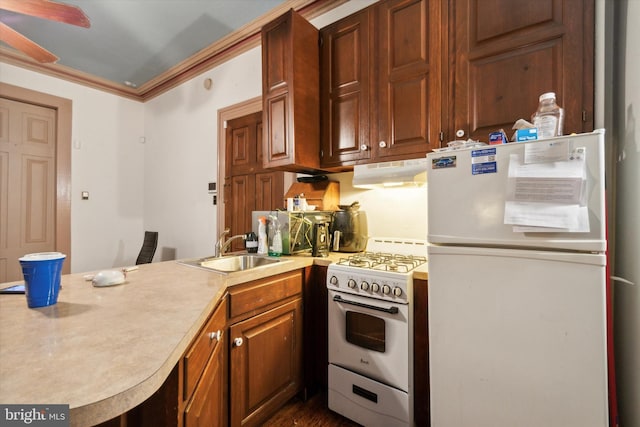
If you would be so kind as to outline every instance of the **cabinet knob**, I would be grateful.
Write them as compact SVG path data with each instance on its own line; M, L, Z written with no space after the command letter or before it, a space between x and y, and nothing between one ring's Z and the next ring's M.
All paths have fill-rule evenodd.
M456 132L456 136L457 138L461 138L464 137L465 133L466 132L462 129L458 129Z
M219 341L221 336L221 332L219 329L218 331L212 332L209 333L209 337L212 342L214 340Z
M366 144L362 144L360 147L361 152L362 151L366 151L368 150L368 146Z
M381 148L385 148L387 147L387 143L384 141L380 141L379 143L379 147Z
M243 342L243 339L240 337L234 339L234 345L235 347L239 347L242 346Z

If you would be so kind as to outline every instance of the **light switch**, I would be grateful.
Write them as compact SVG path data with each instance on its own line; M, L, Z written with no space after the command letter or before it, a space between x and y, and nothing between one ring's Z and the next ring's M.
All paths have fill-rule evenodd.
M89 192L87 191L82 191L81 196L82 200L88 200L89 198Z

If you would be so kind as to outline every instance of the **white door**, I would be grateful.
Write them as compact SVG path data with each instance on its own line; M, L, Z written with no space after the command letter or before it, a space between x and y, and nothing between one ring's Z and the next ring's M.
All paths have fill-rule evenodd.
M0 98L0 282L22 280L22 274L18 258L28 253L54 251L56 247L55 228L56 182L56 112L52 109Z
M433 427L564 427L568 426L603 427L608 426L605 306L605 271L606 259L604 255L498 249L429 246L429 293L428 298L430 369L431 417Z

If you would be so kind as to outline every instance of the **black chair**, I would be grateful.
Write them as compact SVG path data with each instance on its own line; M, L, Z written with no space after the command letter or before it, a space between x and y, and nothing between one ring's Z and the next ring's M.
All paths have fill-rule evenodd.
M136 261L136 265L148 263L152 262L157 247L158 237L158 232L145 231L144 239L142 247Z

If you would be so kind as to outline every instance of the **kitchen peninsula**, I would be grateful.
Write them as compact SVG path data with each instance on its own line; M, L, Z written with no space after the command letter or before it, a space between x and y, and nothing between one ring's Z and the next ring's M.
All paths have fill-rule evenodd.
M109 420L137 406L158 390L189 348L215 307L231 287L273 275L304 269L317 262L328 263L327 259L304 257L283 257L282 262L266 267L225 275L179 264L174 261L140 265L138 270L128 273L126 284L96 289L80 274L64 275L57 305L28 310L24 295L2 295L0 299L0 317L3 327L0 333L0 401L4 404L69 404L71 426L90 426Z

